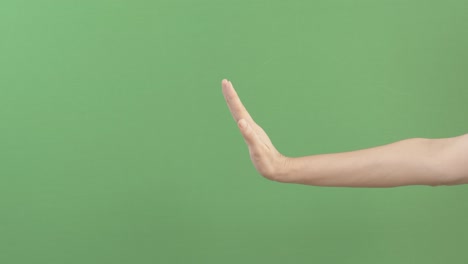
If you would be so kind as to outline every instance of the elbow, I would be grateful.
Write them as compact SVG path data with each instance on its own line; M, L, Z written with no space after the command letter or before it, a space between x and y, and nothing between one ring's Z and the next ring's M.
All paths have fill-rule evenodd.
M440 185L443 185L451 186L456 185L467 184L468 182L468 167L465 165L458 164L454 164L452 165L454 166L445 168L445 172L443 174L443 184Z
M438 168L437 170L440 177L440 185L446 185L448 186L464 184L468 184L468 134L454 138L440 151L436 163Z
M437 185L453 186L456 185L467 184L468 182L468 175L465 171L465 173L457 172L451 172L449 171L442 175L442 180L440 184Z
M444 166L438 166L439 168L435 171L437 171L432 178L432 180L427 184L433 187L444 186L449 186L458 185L466 183L468 183L468 178L467 176L454 171L452 168L448 168Z

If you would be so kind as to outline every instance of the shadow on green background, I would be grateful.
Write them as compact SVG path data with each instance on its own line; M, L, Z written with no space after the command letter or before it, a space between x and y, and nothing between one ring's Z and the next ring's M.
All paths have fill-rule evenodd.
M466 263L468 195L466 186L436 187L415 186L385 189L329 188L281 184L265 180L255 172L242 139L221 95L221 79L231 79L254 118L265 128L280 151L287 155L296 156L352 150L384 144L411 137L448 137L467 133L468 69L468 1L367 1L363 0L301 1L202 1L136 0L35 1L3 0L0 8L0 263L376 263Z

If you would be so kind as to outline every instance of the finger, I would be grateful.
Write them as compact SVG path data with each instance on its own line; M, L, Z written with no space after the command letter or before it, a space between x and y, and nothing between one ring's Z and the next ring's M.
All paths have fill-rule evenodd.
M259 140L260 140L258 136L252 128L248 121L244 119L240 119L237 123L240 130L243 136L245 141L250 148L254 148L255 149L259 144Z
M253 121L252 117L250 115L242 103L234 88L233 89L232 83L225 79L222 82L222 88L224 96L232 115L236 122L237 122L241 119L245 119L249 121Z

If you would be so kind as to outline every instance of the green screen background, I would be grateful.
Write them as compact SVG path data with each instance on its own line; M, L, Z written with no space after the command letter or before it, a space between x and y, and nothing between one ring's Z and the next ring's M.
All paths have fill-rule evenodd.
M437 187L417 186L383 189L349 188L324 188L271 182L258 175L250 161L247 149L225 104L220 85L223 78L230 79L254 118L269 134L276 147L285 155L296 156L353 150L380 145L411 137L449 137L467 133L468 93L468 2L460 0L434 1L401 1L342 0L300 1L122 0L43 1L1 0L0 9L0 263L415 263L466 263L468 239L468 186Z

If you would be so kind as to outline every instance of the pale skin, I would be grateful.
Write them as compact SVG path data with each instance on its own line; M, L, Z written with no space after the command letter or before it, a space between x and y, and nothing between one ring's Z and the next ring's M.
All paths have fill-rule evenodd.
M407 139L381 146L355 151L299 157L286 157L277 150L264 130L253 119L242 103L231 82L227 80L222 80L222 90L230 111L247 145L252 162L258 172L266 178L277 182L303 184L316 186L353 187L394 187L412 185L425 185L432 186L468 184L468 134L447 138L432 139L418 138Z

